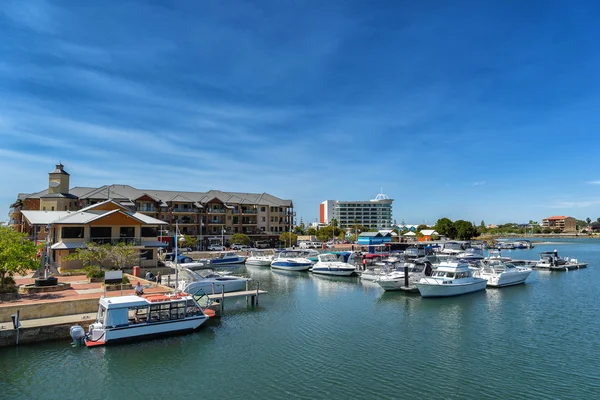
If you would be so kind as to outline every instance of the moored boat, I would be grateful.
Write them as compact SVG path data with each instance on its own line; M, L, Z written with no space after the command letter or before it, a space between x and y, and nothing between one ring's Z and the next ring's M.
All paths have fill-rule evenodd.
M246 257L242 256L239 256L236 252L232 251L228 251L224 252L221 252L218 257L209 260L208 265L211 267L215 267L223 265L238 264L244 263L246 261Z
M271 263L271 268L292 271L307 271L313 264L306 256L305 252L301 250L285 250L280 252L277 256Z
M110 297L104 297L100 299L96 322L92 323L87 334L82 334L83 328L76 326L70 329L74 340L82 340L89 347L115 343L120 341L145 339L153 336L182 333L195 330L209 319L208 310L206 314L193 296L185 293L167 295L161 294L139 296L133 295Z
M408 268L408 286L413 285L420 281L421 278L432 275L432 269L430 263L416 262L409 262L407 263L400 263L395 270L387 274L382 275L374 281L379 284L385 291L391 291L400 290L404 287L406 287L405 272L404 270L405 264Z
M511 263L506 263L500 260L486 260L481 262L481 268L477 270L472 274L476 277L479 277L485 279L488 287L501 287L522 284L529 276L533 270L527 267L518 267Z
M333 254L321 254L318 256L318 260L310 269L313 273L318 274L328 275L343 276L349 276L355 273L356 268L354 266L339 260L337 255Z
M273 255L267 253L263 250L258 250L254 249L256 250L251 250L249 255L245 261L247 265L264 266L270 266L273 259Z
M562 258L558 256L558 251L554 250L553 252L544 252L540 253L540 260L532 267L536 269L557 270L562 271L575 269L586 268L588 263L580 262L576 258L562 257Z
M217 273L211 269L205 269L197 273L185 268L181 268L178 279L179 279L178 289L183 292L188 293L195 293L201 290L205 293L215 294L214 293L230 292L244 290L251 278L247 278L229 275L222 275Z
M441 297L456 296L486 289L487 280L481 278L474 277L472 271L467 263L445 261L440 264L430 277L421 278L416 285L422 297Z

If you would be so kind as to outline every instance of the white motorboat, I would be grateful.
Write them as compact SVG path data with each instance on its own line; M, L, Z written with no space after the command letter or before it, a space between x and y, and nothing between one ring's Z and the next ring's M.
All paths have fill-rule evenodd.
M193 270L199 269L210 268L209 263L210 260L206 259L198 260L193 260L191 257L180 255L177 258L177 265ZM176 268L176 263L173 261L165 261L165 265L172 268Z
M91 323L87 335L80 326L71 327L71 334L74 340L81 340L89 347L115 343L120 341L141 339L154 336L178 333L195 330L209 319L209 315L214 316L212 310L203 311L194 296L184 293L179 293L168 295L160 294L139 296L133 295L110 297L104 297L100 299L96 322Z
M455 262L445 261L440 264L430 277L422 277L416 285L422 297L444 297L461 295L485 289L487 282L484 278L477 278L473 276L473 272L465 262Z
M484 259L487 260L499 260L505 262L513 261L512 260L512 258L503 256L502 255L500 250L496 250L490 249L488 256Z
M464 251L460 253L456 254L456 258L461 260L468 261L474 261L484 259L483 250L480 248L469 247L471 248L468 248Z
M247 265L264 266L270 266L273 259L273 254L268 254L263 250L252 250L249 255L245 261Z
M355 273L356 269L354 265L349 264L339 260L338 256L334 254L318 254L318 261L310 269L313 273L318 274L341 276L349 276Z
M540 253L540 260L532 267L537 269L556 270L566 270L586 268L588 263L580 262L576 258L562 257L562 258L558 256L558 251L554 250L553 252L544 252Z
M178 279L179 279L178 289L183 292L188 293L196 293L201 290L207 294L211 294L236 291L245 290L247 283L252 279L242 277L218 274L214 270L206 269L196 272L190 270L185 268L181 268Z
M217 258L210 259L208 263L209 267L217 267L222 265L237 264L243 263L246 261L246 257L242 256L239 256L236 252L232 251L225 252L221 252Z
M432 269L430 263L421 263L409 262L405 264L402 263L396 267L396 269L390 273L381 275L375 282L379 284L385 291L401 290L401 288L406 286L405 273L404 269L405 265L408 267L408 285L413 285L420 281L421 278L432 275Z
M525 282L525 281L531 273L533 269L526 267L518 267L511 263L506 263L500 260L486 260L481 262L481 268L477 270L472 274L476 277L479 277L485 279L488 287L501 287L521 284Z
M306 271L313 266L313 262L306 257L306 253L301 250L285 250L278 253L271 263L271 268L292 271Z

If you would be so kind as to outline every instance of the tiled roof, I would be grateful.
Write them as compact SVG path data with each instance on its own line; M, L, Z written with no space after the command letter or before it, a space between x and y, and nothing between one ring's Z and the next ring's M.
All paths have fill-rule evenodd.
M560 220L565 219L570 217L564 216L553 216L545 219L548 220Z
M293 207L292 200L281 199L270 194L266 193L255 193L225 192L218 190L211 190L207 192L190 192L159 190L137 189L128 185L105 185L97 188L87 187L75 187L70 189L69 193L76 196L80 199L90 199L103 201L109 198L119 201L134 201L142 196L146 195L154 199L159 203L176 202L194 202L205 203L216 198L226 204L252 204L276 207ZM45 190L35 193L28 194L20 193L17 199L35 198L39 198L47 194L49 190Z

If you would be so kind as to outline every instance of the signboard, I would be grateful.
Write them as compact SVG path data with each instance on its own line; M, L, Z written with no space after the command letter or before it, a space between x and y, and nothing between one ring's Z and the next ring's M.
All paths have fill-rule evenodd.
M120 283L122 282L123 274L124 273L120 270L117 270L113 271L106 271L105 274L105 284L109 284Z

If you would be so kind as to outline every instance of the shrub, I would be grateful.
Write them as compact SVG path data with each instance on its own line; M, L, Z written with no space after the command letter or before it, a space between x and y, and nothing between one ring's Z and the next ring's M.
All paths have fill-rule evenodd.
M130 282L129 278L127 276L123 276L122 279L122 284L129 284Z
M5 276L4 281L5 285L15 285L16 283L12 276Z
M90 266L85 268L86 274L87 277L91 279L94 278L103 278L104 276L104 271L102 271L99 267L95 266Z

